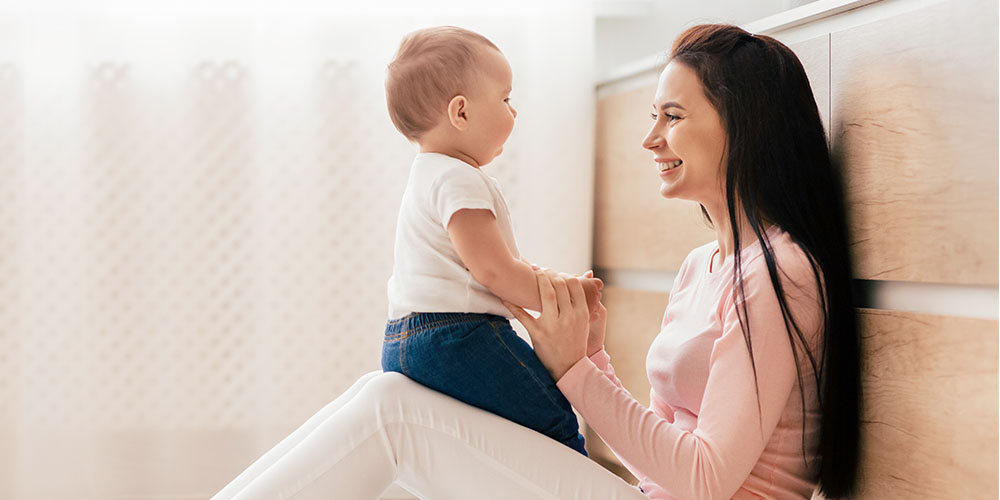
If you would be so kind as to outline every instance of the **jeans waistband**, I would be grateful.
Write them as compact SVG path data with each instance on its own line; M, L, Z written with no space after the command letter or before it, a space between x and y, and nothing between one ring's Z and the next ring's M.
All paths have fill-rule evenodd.
M486 313L431 312L433 313L412 313L404 317L387 321L385 332L386 336L396 335L416 329L444 326L482 321L506 321L505 317Z

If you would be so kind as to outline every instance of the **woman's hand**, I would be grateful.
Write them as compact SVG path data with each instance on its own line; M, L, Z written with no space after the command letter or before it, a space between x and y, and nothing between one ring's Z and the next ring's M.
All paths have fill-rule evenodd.
M555 381L559 380L572 366L587 355L590 332L590 313L583 288L578 277L551 276L542 270L535 270L543 310L538 318L533 317L520 307L504 301L504 305L527 329L537 356Z
M587 350L588 357L598 352L603 349L606 335L607 310L600 301L601 297L600 292L597 296L597 301L591 312L590 321L590 333L588 337ZM582 275L585 278L594 278L593 271L588 271ZM601 286L603 289L603 282Z
M586 352L588 357L595 354L603 349L606 335L607 310L603 304L599 302L597 305L597 310L591 315L590 320L589 332Z

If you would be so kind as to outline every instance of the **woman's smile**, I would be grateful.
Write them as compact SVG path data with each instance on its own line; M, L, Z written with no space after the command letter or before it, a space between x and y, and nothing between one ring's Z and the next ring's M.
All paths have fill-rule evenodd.
M683 160L678 159L670 160L665 160L657 159L656 162L659 171L659 175L664 178L673 175L675 171L679 169L683 165Z

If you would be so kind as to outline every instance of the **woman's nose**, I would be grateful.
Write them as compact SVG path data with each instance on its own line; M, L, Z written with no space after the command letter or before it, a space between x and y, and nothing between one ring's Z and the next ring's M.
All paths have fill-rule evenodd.
M665 140L658 130L656 126L654 125L649 132L642 142L642 146L646 149L652 150L665 144Z

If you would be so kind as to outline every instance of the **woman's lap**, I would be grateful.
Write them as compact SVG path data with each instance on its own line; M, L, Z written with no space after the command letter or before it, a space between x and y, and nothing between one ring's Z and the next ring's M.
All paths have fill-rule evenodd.
M372 374L351 399L321 421L299 436L301 441L286 447L283 455L252 479L238 498L312 498L322 491L340 498L374 498L389 484L396 482L423 498L538 499L646 499L639 491L594 462L546 436L417 384L399 373Z

